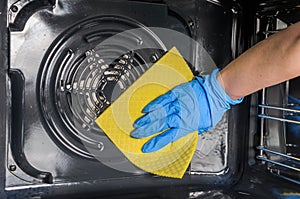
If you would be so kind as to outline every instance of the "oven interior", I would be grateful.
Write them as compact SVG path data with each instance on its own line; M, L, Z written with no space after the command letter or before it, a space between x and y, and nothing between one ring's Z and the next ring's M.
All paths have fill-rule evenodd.
M158 0L140 1L118 0L112 1L98 0L8 0L0 5L1 23L1 86L1 137L1 187L0 198L63 198L67 197L80 198L236 198L278 198L300 192L300 135L291 130L299 127L298 117L300 104L294 98L300 97L299 78L294 79L265 89L246 97L242 104L233 107L224 116L216 128L199 135L199 140L195 154L183 179L171 179L148 174L131 164L106 136L104 132L94 123L95 119L142 74L172 47L176 46L187 62L195 75L207 74L217 67L222 68L232 60L259 41L264 39L300 20L300 4L296 1L246 1L196 0L180 1Z

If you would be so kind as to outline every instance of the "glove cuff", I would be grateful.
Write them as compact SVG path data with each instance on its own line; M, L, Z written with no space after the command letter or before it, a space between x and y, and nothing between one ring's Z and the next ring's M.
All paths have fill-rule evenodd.
M210 79L211 86L212 84L215 90L217 95L218 94L221 98L222 96L224 100L225 98L225 101L231 105L235 105L241 103L243 100L243 98L240 98L236 100L231 99L224 90L220 84L217 80L217 75L220 71L220 69L218 68L214 70L211 75L209 79ZM205 76L205 79L207 79L207 76Z
M243 98L236 100L231 99L226 93L222 87L219 83L216 78L219 71L219 69L215 69L211 74L212 75L206 75L203 77L195 77L195 78L203 88L206 94L207 100L209 104L210 113L211 117L211 127L214 127L221 119L223 115L226 110L230 109L230 105L234 105L239 103L242 102Z
M231 107L228 105L235 105L241 103L243 100L243 98L240 98L236 100L231 99L224 90L217 80L217 74L218 74L220 70L218 67L216 70L215 68L211 74L212 75L206 75L203 77L201 77L195 76L195 80L196 79L201 83L199 84L204 84L205 90L206 90L208 95L212 95L212 94L218 98L218 99L222 99L224 108L228 109Z

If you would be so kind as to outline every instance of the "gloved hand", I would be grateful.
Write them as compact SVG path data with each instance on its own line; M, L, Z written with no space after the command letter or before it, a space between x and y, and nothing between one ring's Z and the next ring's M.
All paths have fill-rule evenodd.
M154 152L186 135L197 130L198 130L199 134L212 128L219 122L226 110L230 109L230 105L240 103L243 99L232 100L224 91L217 81L216 76L218 72L217 68L211 75L207 75L202 78L200 77L196 77L190 82L179 85L165 94L157 98L148 104L142 111L144 115L135 121L134 126L135 129L131 132L131 136L135 138L141 138L149 136L162 131L164 132L152 138L143 146L142 151L145 152Z

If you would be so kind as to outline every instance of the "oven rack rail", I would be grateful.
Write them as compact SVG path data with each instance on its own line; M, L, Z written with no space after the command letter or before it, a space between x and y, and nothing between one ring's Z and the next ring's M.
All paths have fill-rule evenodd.
M300 125L300 121L288 119L283 116L290 114L300 114L300 110L293 109L291 105L283 105L282 107L269 105L265 104L266 92L266 87L262 91L262 97L261 104L258 104L258 108L262 111L257 115L260 120L260 145L256 147L259 151L259 155L256 156L257 159L262 161L263 164L267 162L268 163L268 170L272 173L282 178L289 180L298 184L300 184L300 158L287 154L273 150L269 149L265 144L265 124L266 120L276 120L282 122L292 123ZM266 113L267 110L271 110L282 111L282 117L273 116ZM274 155L272 156L280 157L281 160L279 161L269 158L269 155ZM286 83L288 86L288 81Z

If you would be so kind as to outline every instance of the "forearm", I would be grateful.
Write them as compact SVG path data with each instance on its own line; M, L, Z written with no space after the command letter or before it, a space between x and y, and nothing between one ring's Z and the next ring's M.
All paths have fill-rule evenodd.
M219 73L217 79L224 89L227 94L233 99L237 99L245 96L265 87L271 86L289 79L296 77L300 75L300 22L291 26L285 30L273 35L267 39L259 43L230 63Z

